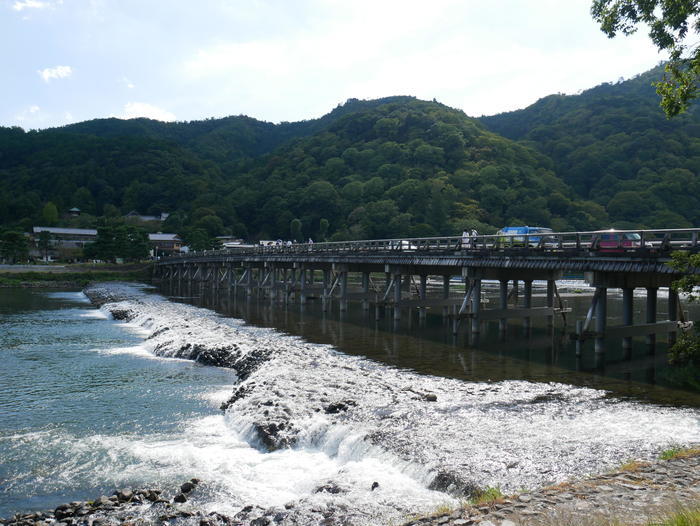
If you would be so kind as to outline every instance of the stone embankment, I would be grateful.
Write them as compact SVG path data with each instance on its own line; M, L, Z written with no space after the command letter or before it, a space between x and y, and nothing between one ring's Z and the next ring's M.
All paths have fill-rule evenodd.
M632 463L625 469L571 483L565 483L500 499L492 503L479 506L469 506L450 512L419 518L406 522L403 526L563 526L585 526L619 524L630 526L644 525L682 506L700 506L700 454L691 456L652 463Z

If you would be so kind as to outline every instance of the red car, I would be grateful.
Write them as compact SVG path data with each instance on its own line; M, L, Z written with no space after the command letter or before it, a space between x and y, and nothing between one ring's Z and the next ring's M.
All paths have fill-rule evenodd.
M623 252L627 249L632 249L641 247L641 237L639 233L633 232L620 232L613 230L597 231L592 242L592 248L604 252Z

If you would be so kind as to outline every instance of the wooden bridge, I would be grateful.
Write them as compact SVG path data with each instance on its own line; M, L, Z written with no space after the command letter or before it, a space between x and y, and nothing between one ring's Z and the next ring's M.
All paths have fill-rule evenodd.
M576 321L572 338L577 340L577 353L586 339L594 339L596 352L604 352L604 338L611 336L621 337L626 353L630 352L633 335L645 335L648 343L653 345L657 334L666 333L673 342L682 316L678 295L670 286L680 275L668 266L672 251L698 252L700 229L665 229L513 235L479 235L471 237L412 238L300 244L272 243L190 253L163 259L155 263L155 278L177 287L193 285L261 295L273 301L299 301L320 300L326 310L336 301L340 311L347 310L348 301L361 301L363 308L393 306L393 318L399 320L403 309L418 309L420 318L425 318L426 309L442 308L442 314L452 320L451 328L456 335L463 320L470 334L479 334L483 320L499 320L500 329L505 330L508 318L522 318L527 329L533 317L545 317L550 328L559 314L567 324L565 307L559 296L556 283L566 275L582 275L595 290L586 318ZM607 324L607 293L610 288L623 290L623 324L614 328ZM633 300L635 288L646 288L646 323L633 324ZM487 309L482 298L482 280L496 280L499 284L498 306ZM657 293L659 288L668 288L668 315L666 320L657 320ZM547 282L544 306L533 306L533 281ZM427 288L429 277L440 281L437 291ZM459 295L451 294L455 276L459 278Z

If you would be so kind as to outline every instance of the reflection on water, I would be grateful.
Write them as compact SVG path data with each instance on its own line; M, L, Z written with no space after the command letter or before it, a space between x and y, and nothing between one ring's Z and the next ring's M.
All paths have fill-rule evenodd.
M684 372L668 367L666 353L668 346L665 335L658 335L655 347L648 346L644 337L634 338L630 358L624 358L621 338L608 339L604 355L594 353L592 340L585 343L581 356L576 356L575 345L570 336L575 326L575 320L584 318L591 302L591 291L584 282L568 282L559 286L563 302L571 311L567 315L567 325L558 315L553 329L548 328L544 318L533 318L531 329L526 329L522 319L509 319L505 332L500 330L498 320L482 322L480 334L470 334L464 321L457 335L453 335L452 322L442 315L442 307L428 310L426 317L421 317L417 309L403 309L400 321L393 320L393 309L372 306L365 310L360 302L350 302L346 312L340 312L336 301L325 312L319 299L312 299L305 306L295 302L272 301L259 295L247 296L243 290L236 294L198 285L192 287L163 284L160 292L174 300L212 309L226 316L240 318L253 325L276 328L315 343L331 344L344 353L363 356L397 367L411 369L421 373L474 381L517 379L545 382L553 381L608 390L618 396L628 396L662 403L700 407L700 392L688 389ZM622 295L610 289L608 299L608 326L622 325ZM483 295L489 309L498 303L498 286L486 284ZM634 297L634 323L644 323L644 296ZM545 291L536 284L533 290L532 307L545 306ZM658 320L666 319L667 303L659 293ZM697 317L698 305L683 305L690 320Z

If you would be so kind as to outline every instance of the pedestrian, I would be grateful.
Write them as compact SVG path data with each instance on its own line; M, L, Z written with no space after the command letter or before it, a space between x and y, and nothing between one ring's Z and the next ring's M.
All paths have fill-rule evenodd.
M469 246L469 233L465 229L462 234L462 238L461 243L462 248L468 248Z

